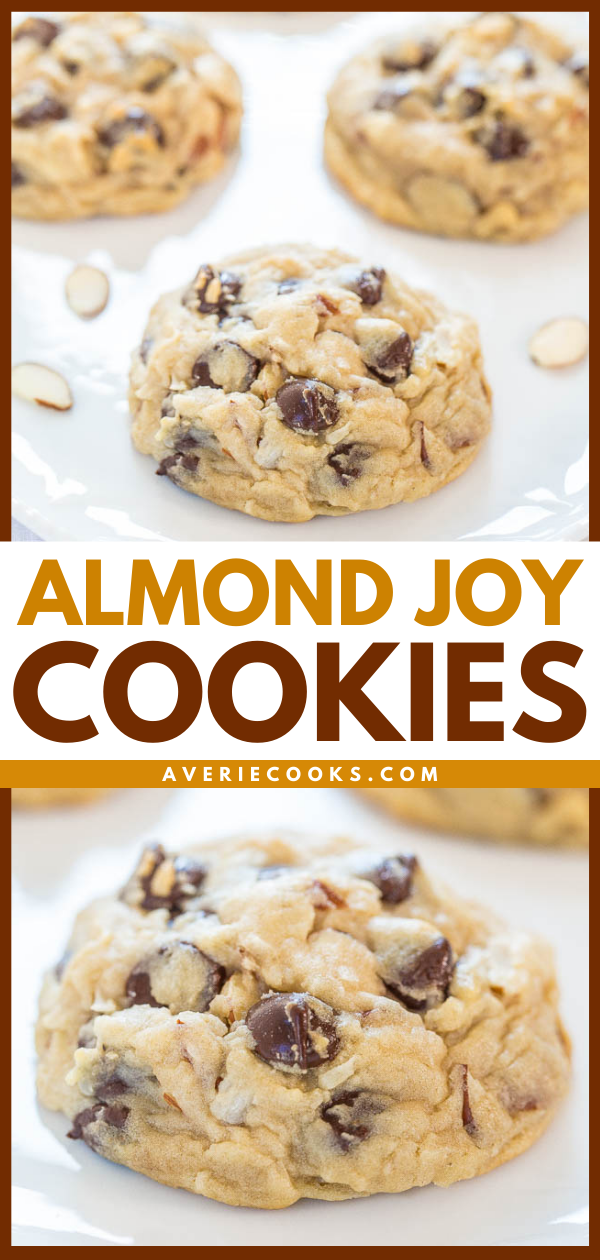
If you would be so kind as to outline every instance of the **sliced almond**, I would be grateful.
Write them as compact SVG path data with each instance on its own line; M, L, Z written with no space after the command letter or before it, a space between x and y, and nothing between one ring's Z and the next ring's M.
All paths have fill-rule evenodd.
M559 368L571 366L582 360L587 353L589 344L589 333L588 326L580 317L556 318L542 326L531 338L529 344L529 355L537 365L547 368Z
M13 393L24 399L56 410L65 411L72 407L73 400L69 384L60 373L41 364L26 362L13 366L11 376L11 388Z
M110 287L108 278L103 271L89 265L83 264L75 267L68 277L65 288L67 301L74 313L83 319L92 319L101 313L106 306L109 297Z

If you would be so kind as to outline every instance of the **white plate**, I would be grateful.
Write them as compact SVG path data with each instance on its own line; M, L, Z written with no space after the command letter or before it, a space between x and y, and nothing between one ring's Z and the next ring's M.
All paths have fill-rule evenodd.
M72 383L74 410L61 414L14 400L14 516L45 539L312 540L581 539L588 533L587 438L588 431L587 362L565 371L545 371L531 364L526 349L532 331L553 316L587 315L587 217L582 215L549 240L517 247L447 241L387 226L354 204L327 176L320 161L326 91L340 63L377 33L414 21L418 13L342 15L286 35L279 23L218 22L213 39L242 75L246 108L240 155L216 182L192 195L182 206L164 215L59 224L15 223L13 361L37 359L61 370ZM201 262L247 247L288 239L338 246L399 271L411 283L434 290L449 303L472 313L479 321L488 373L495 393L494 434L471 468L455 483L421 502L339 518L321 518L294 526L262 522L199 500L156 476L154 461L135 452L130 442L126 393L129 354L141 335L150 305L162 291L190 279ZM89 259L104 267L111 277L112 299L103 315L90 323L79 322L66 306L62 288L74 260ZM585 37L587 13L536 15Z
M14 829L14 1123L15 1245L288 1246L296 1241L306 1246L488 1246L587 1245L587 978L587 861L583 855L498 847L401 829L348 790L204 790L159 790L122 792L88 807L16 815ZM401 1194L334 1203L304 1201L281 1212L233 1208L160 1185L101 1159L82 1144L66 1140L66 1118L38 1109L35 1101L32 1035L37 993L44 968L61 955L73 916L88 898L113 890L129 873L145 832L174 846L183 838L204 838L247 830L249 818L257 831L293 826L298 832L350 833L369 844L391 846L409 846L465 896L482 899L517 924L546 935L555 942L565 1020L574 1041L574 1076L571 1092L553 1124L534 1147L510 1163L486 1176L444 1189L431 1186Z

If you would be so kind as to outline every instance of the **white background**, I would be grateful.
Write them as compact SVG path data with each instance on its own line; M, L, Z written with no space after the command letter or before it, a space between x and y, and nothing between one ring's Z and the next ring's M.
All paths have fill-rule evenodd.
M596 545L567 544L524 547L513 544L496 545L488 554L512 564L521 576L522 598L519 610L507 625L487 628L470 624L454 607L448 622L432 629L414 623L416 610L433 606L434 558L450 557L453 581L464 566L487 553L470 544L447 549L429 544L413 544L409 549L384 544L374 553L364 546L337 546L333 557L334 625L317 626L292 594L292 626L275 626L272 576L275 558L286 554L277 544L223 549L222 545L141 547L129 544L93 546L77 544L55 548L34 544L3 547L4 597L1 611L4 646L1 701L4 717L0 748L2 759L133 759L280 758L464 759L592 759L598 755L598 718L595 704L598 676L596 633L599 579ZM123 736L111 723L103 709L102 688L107 667L123 648L146 639L174 642L194 659L202 677L204 695L198 718L188 731L168 744L140 744ZM300 660L308 682L308 701L298 726L275 743L251 745L232 739L214 722L207 703L207 684L212 665L232 645L250 640L274 641ZM61 614L42 613L31 628L16 624L43 557L57 556L81 615L85 620L85 560L102 559L104 610L127 610L132 557L150 556L160 586L164 591L178 557L195 559L200 601L200 627L183 626L180 598L170 625L159 627L151 609L142 627L66 626ZM341 665L345 673L372 642L399 642L399 646L374 676L365 691L405 737L406 743L376 743L346 709L341 708L340 743L316 743L315 707L316 642L340 641ZM504 743L448 743L446 739L446 645L448 641L505 641L505 664L476 664L471 671L473 679L502 679L504 688L503 702L472 705L473 719L505 720ZM564 744L537 745L511 732L523 709L543 721L557 718L558 709L530 693L520 679L521 660L528 649L545 640L563 640L584 648L578 666L550 665L547 672L585 696L589 717L580 735ZM41 682L40 699L53 716L71 719L91 714L100 734L83 744L59 745L34 735L19 718L12 701L13 680L21 662L44 643L73 638L100 648L90 671L75 665L55 667ZM217 562L236 555L258 563L269 579L272 597L262 618L248 626L234 629L214 622L204 610L201 597L204 576ZM395 597L389 613L379 622L363 627L339 627L339 558L374 559L392 575ZM435 738L432 744L409 742L409 644L416 640L434 642ZM145 665L131 678L129 701L142 718L157 719L166 716L174 706L177 691L172 674L161 665ZM545 627L543 597L520 561L533 555L542 559L553 576L567 556L586 557L562 597L562 625ZM233 699L242 715L256 719L269 717L279 706L282 685L267 666L251 665L239 673ZM315 586L315 559L327 557L325 548L299 543L291 557L309 586ZM500 605L504 588L497 577L481 578L475 583L475 596L482 609ZM245 607L249 598L249 580L231 576L222 584L222 600L232 608ZM366 579L358 586L360 607L372 602L372 583Z

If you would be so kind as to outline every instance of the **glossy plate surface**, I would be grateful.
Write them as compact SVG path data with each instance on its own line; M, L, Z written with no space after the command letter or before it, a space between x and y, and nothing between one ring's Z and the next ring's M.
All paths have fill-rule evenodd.
M246 108L240 152L221 176L168 214L56 224L14 222L14 362L37 360L60 370L70 382L76 405L62 414L14 399L13 515L44 539L313 541L582 539L588 532L588 363L553 372L535 367L526 353L530 335L550 318L587 314L587 216L580 216L546 241L516 246L451 241L393 228L359 207L325 174L321 154L326 92L340 64L377 34L414 24L417 13L257 15L205 14L211 38L237 68L242 78ZM202 501L156 476L154 461L135 452L129 438L127 380L130 351L140 340L148 311L161 292L189 281L201 263L249 247L289 240L310 241L326 247L334 245L395 270L411 284L434 291L449 304L473 314L479 322L487 371L494 393L494 430L483 451L459 481L420 502L295 525L267 523ZM64 302L64 282L75 261L86 260L106 269L113 293L104 314L90 322L79 321ZM541 14L536 16L585 39L587 14Z
M587 858L583 855L498 846L418 832L391 822L356 794L343 790L159 790L120 792L86 807L16 814L14 830L14 1244L21 1246L196 1246L285 1246L300 1238L304 1246L541 1246L587 1246ZM44 969L61 956L74 915L88 899L114 890L128 876L145 837L164 840L167 845L247 831L275 831L279 828L309 833L348 834L377 847L410 849L462 895L480 900L515 924L542 933L554 943L562 992L562 1012L574 1045L573 1087L553 1124L528 1152L488 1175L443 1189L431 1186L406 1193L335 1203L305 1201L279 1212L234 1208L160 1185L110 1163L64 1136L69 1123L60 1115L40 1110L35 1099L32 1035L38 989Z

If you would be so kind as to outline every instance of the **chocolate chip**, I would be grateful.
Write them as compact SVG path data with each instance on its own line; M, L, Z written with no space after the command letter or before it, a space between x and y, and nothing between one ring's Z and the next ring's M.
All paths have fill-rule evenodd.
M100 1121L114 1128L122 1129L126 1123L130 1108L120 1104L106 1105L102 1103L98 1103L81 1111L74 1117L72 1129L67 1133L68 1137L76 1140L83 1139L93 1150L98 1141L96 1135L88 1133L88 1127Z
M282 413L283 422L290 428L299 432L319 432L335 424L338 419L338 409L334 390L321 382L306 378L297 377L289 379L281 386L276 395L276 401Z
M470 1104L468 1085L468 1066L464 1064L459 1065L461 1069L462 1101L462 1123L467 1133L471 1136L477 1131L477 1126L474 1119Z
M216 313L222 316L229 314L229 309L241 292L242 286L242 279L234 273L227 270L217 272L209 265L202 265L199 270L190 288L186 293L183 300L185 305L191 305L201 313Z
M13 43L24 38L31 38L44 47L48 47L58 35L60 31L60 26L53 22L43 18L37 17L29 17L15 29L12 35Z
M193 944L185 941L173 941L143 958L132 970L126 981L126 994L130 1005L148 1005L152 1007L167 1007L173 1015L185 1010L200 1012L206 1011L214 997L222 988L226 975L225 969Z
M454 967L454 960L451 945L445 937L440 936L430 945L417 955L412 962L402 968L393 981L386 980L387 987L398 997L409 1010L422 1012L445 1001L448 995Z
M199 893L207 874L206 867L193 858L185 855L174 858L169 857L161 845L154 845L145 849L135 872L123 891L122 898L129 904L134 904L146 912L164 908L173 913L183 913L187 906L187 902ZM171 459L178 460L177 455L162 462L167 463ZM163 864L168 865L162 870Z
M194 473L197 469L199 457L193 454L183 454L179 452L173 455L164 458L156 471L156 475L161 476L171 476L177 469L182 468L186 471Z
M278 294L284 294L290 292L297 288L302 282L300 278L296 277L289 277L279 282L278 287Z
M262 999L249 1009L246 1022L255 1042L255 1051L266 1062L290 1067L297 1066L303 1071L334 1058L340 1048L333 1009L306 993L282 993L271 995Z
M587 53L583 52L575 52L564 64L567 69L579 79L589 90L589 59Z
M44 122L61 120L67 117L68 112L65 106L55 98L48 95L43 95L31 104L26 106L12 118L13 125L19 128L29 128Z
M374 100L372 108L377 111L397 112L401 107L405 99L413 94L413 87L407 83L398 82L383 89Z
M260 369L260 362L236 342L229 340L224 340L211 347L197 358L192 369L192 384L223 389L224 393L246 392L256 378Z
M371 371L386 383L400 376L406 376L410 369L413 353L413 344L409 334L403 331L391 344L377 354L375 367L371 367Z
M364 305L371 306L377 303L381 300L386 273L384 269L379 267L375 267L359 272L355 280L348 281L346 287L357 294Z
M412 855L398 855L383 860L374 868L365 872L361 872L361 877L375 884L381 893L382 901L392 904L399 904L408 898L412 892L414 873L418 866L417 859Z
M153 346L153 338L145 336L141 343L139 351L140 357L143 363L147 363L148 356Z
M159 147L165 147L165 138L163 130L159 123L143 109L137 106L131 106L121 118L116 119L98 131L99 140L106 148L111 149L115 147L130 136L138 134L149 134L156 142Z
M126 993L131 1005L148 1005L154 1007L158 1007L159 1003L154 999L151 988L150 976L148 972L141 969L139 963L129 975L126 982Z
M132 1086L116 1071L110 1075L96 1087L96 1093L101 1102L107 1102L128 1092Z
M63 61L62 64L64 71L73 77L79 72L81 67L79 63L72 61Z
M483 110L487 102L487 98L484 92L475 86L465 85L460 91L457 101L457 107L461 118L466 119L477 115Z
M366 1121L376 1112L381 1110L381 1105L376 1105L360 1090L343 1090L333 1095L332 1099L321 1107L321 1117L330 1126L337 1143L345 1153L370 1136L371 1128Z
M475 138L483 147L492 161L503 161L512 160L523 156L529 150L529 142L520 126L507 123L500 119L495 122L492 130L482 130L476 134Z
M383 55L382 60L383 67L386 71L399 72L404 72L416 69L425 69L435 59L438 50L433 41L425 39L420 43L412 45L407 44L397 52L392 51Z
M327 462L334 470L343 486L348 486L361 475L365 462L370 456L372 452L370 447L360 443L344 443L335 447L333 451L328 455Z
M11 162L11 187L16 187L23 186L27 181L21 169L15 162Z

